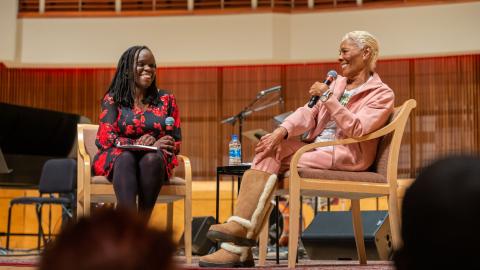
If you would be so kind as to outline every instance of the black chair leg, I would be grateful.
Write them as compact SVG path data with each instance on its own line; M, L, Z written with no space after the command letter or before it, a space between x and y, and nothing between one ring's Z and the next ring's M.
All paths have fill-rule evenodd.
M66 205L63 204L61 205L62 209L62 228L71 220L73 219L73 207L70 205Z
M40 251L41 245L41 239L43 239L44 243L45 244L47 240L45 237L43 230L42 223L42 204L37 204L36 206L37 210L36 213L37 211L38 229L38 233L37 246Z
M8 217L7 226L6 243L6 250L9 250L10 239L11 229L11 217L12 209L13 205L12 204L9 206Z
M300 196L300 207L299 224L300 226L299 231L299 235L303 234L302 233L303 227L303 196ZM296 263L298 263L299 259L299 254L298 250L299 250L297 247L296 259ZM300 241L300 236L299 238L297 241L301 242ZM298 246L300 246L299 244Z

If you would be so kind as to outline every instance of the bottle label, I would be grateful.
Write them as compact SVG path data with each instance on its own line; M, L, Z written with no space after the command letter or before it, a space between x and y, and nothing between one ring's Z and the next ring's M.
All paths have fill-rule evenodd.
M229 165L240 165L241 163L241 145L239 141L235 138L233 138L231 142L230 140L229 147Z
M235 148L235 157L239 159L241 158L241 148L237 148L236 150Z

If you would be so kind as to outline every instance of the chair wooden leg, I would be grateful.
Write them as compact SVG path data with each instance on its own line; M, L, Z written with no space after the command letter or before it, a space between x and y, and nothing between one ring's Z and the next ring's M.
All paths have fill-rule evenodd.
M258 266L265 266L266 260L267 251L268 237L268 230L269 232L268 226L268 222L266 222L263 227L260 233L259 238L259 257Z
M392 242L393 250L397 250L403 245L401 237L401 232L400 226L401 228L400 219L400 213L398 205L398 199L396 198L396 194L393 196L389 196L388 198L389 210L388 209L389 217L391 234L392 238Z
M260 266L266 265L265 264L266 260L266 256L268 241L269 221L269 218L271 213L274 208L274 206L272 203L268 203L268 209L262 221L261 230L258 235L259 241L259 262Z
M83 207L84 210L83 213L84 216L89 216L91 211L91 199L90 194L86 194L85 192Z
M290 209L289 210L290 215L289 220L289 228L288 251L288 268L294 269L295 267L297 256L299 229L300 207L300 188L298 180L291 178L290 181L289 201L289 205Z
M356 242L357 252L360 264L364 264L363 265L367 263L366 252L364 240L363 228L362 224L360 208L360 200L358 199L353 199L351 200L352 212L352 220L354 232L355 242Z
M166 230L171 232L173 229L173 202L169 202L168 204L167 202L167 225Z
M77 200L76 206L76 210L77 214L76 217L79 218L83 216L84 214L84 210L83 201L79 200Z
M192 261L192 215L191 198L186 196L184 202L184 243L185 249L186 263L191 265Z

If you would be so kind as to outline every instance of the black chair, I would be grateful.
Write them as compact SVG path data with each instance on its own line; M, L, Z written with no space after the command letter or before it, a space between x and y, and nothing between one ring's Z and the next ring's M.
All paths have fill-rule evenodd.
M47 240L42 227L42 208L44 204L51 205L61 205L63 214L69 218L73 218L73 209L75 201L75 192L77 168L76 161L72 159L49 159L43 166L39 184L39 197L20 197L12 199L9 206L7 232L6 249L9 250L11 230L11 216L13 205L20 204L26 205L31 204L35 205L38 224L38 237L37 244L39 250L40 248L41 238L46 244ZM51 210L50 213L49 231L48 236L51 237ZM53 195L58 193L58 197Z

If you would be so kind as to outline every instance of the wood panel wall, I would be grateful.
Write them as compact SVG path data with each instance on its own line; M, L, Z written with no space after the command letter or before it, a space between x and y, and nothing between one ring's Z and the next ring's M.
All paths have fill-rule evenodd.
M212 67L158 68L158 86L174 93L179 102L184 140L181 152L191 158L195 177L204 179L214 177L216 167L227 162L227 146L231 133L238 133L238 125L220 124L220 121L239 112L252 101L260 90L279 85L283 86L282 96L285 102L248 116L244 121L243 131L261 127L269 132L273 127L272 117L303 105L309 99L308 89L315 80L322 80L330 69L338 69L338 63L317 63L293 65L267 65ZM377 69L383 80L395 91L397 106L410 97L418 100L418 106L410 120L405 134L400 157L399 172L401 177L414 177L419 169L434 159L445 155L461 153L478 153L480 149L480 108L480 55L463 55L457 56L379 61ZM100 101L114 73L114 69L42 69L8 68L0 66L0 102L80 114L88 117L97 124L100 107ZM246 162L252 159L254 144L244 138L243 148Z

